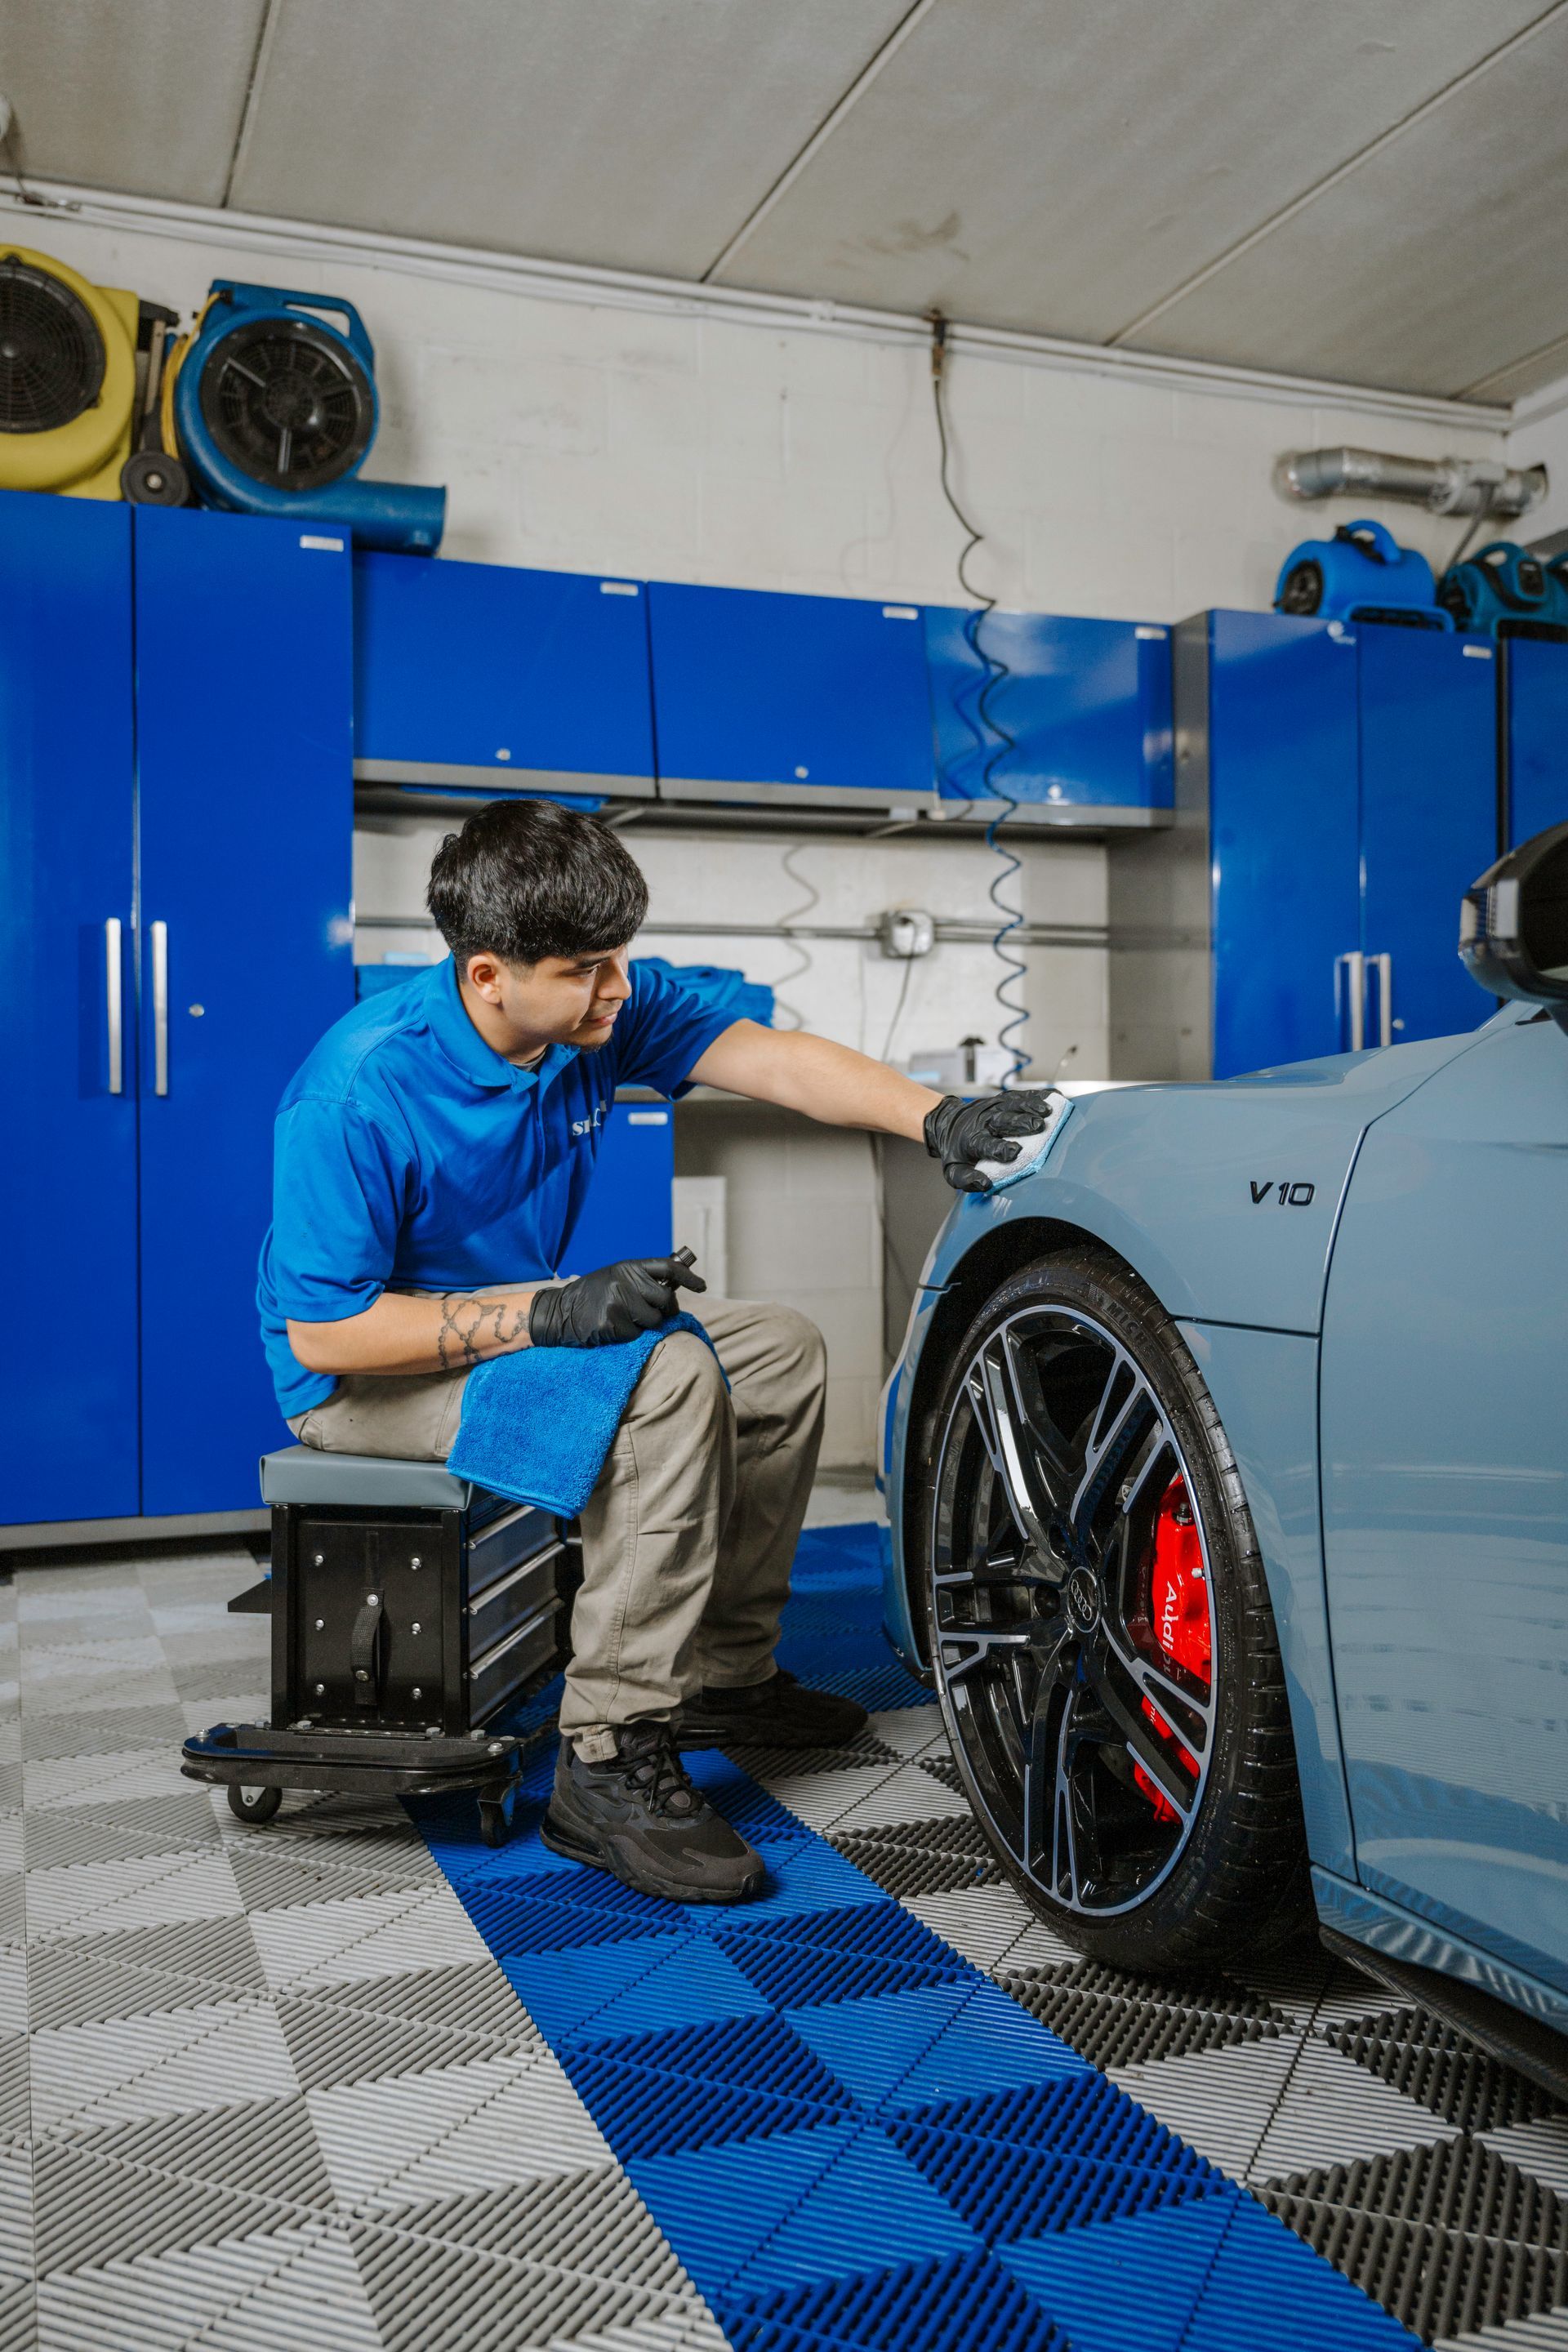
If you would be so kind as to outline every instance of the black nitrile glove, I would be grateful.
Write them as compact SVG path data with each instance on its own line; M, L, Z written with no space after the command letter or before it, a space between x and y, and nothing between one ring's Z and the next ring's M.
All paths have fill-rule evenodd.
M1007 1163L1017 1158L1020 1147L1016 1139L1039 1133L1048 1122L1044 1097L1037 1102L1026 1097L999 1093L967 1101L955 1096L945 1096L925 1118L923 1130L928 1153L941 1160L945 1179L956 1192L983 1192L991 1190L991 1180L979 1172L977 1163L984 1160Z
M668 1257L618 1262L535 1295L529 1315L529 1337L534 1346L593 1347L628 1340L660 1325L677 1312L677 1287L703 1292L707 1285L691 1272L693 1254L684 1248Z

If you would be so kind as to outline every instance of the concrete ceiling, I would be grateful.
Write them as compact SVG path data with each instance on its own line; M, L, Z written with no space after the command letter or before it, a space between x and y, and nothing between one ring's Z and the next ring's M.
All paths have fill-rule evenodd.
M22 163L37 177L523 254L910 311L937 304L957 320L1420 393L1510 398L1568 368L1568 0L5 0L0 14L0 87L14 102Z

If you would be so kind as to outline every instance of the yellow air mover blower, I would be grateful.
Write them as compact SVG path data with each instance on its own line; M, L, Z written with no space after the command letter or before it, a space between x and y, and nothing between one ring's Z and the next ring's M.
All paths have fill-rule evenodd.
M121 497L121 468L131 449L140 302L133 292L92 286L61 262L34 250L0 247L0 488L110 499Z

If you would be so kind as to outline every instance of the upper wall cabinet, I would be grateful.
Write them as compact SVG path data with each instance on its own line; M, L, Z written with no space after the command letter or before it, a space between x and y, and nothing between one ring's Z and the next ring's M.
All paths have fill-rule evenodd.
M645 589L633 581L369 552L354 562L355 775L391 782L499 786L595 797L651 797L654 770Z
M1505 667L1508 770L1508 841L1513 846L1552 824L1568 821L1568 645L1516 638L1499 646Z
M932 756L919 608L851 599L653 583L648 590L660 793L667 798L911 807L929 803L933 792Z
M1121 825L1157 823L1173 803L1170 634L1163 627L997 609L926 608L924 624L940 787L943 798L971 801L997 815L1010 799L1026 804L1029 820Z

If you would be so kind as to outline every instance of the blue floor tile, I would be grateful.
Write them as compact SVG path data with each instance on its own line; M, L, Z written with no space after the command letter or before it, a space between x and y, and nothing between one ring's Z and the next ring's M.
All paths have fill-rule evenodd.
M956 2252L978 2247L973 2231L876 2126L868 2125L852 2133L836 2160L815 2180L797 2207L751 2256L736 2277L737 2287L753 2290L838 2276L859 2276L934 2253Z
M1256 2352L1259 2311L1266 2312L1268 2352L1409 2352L1420 2340L1328 2264L1289 2229L1249 2197L1241 2194L1182 2343L1182 2352Z
M630 2160L626 2170L701 2293L710 2296L730 2286L742 2269L799 2206L855 2135L855 2125L840 2123L742 2143L732 2142Z
M517 1954L500 1958L502 1972L542 2033L555 2045L570 2037L596 2030L597 2021L626 1994L636 1995L645 1982L659 1973L672 1958L679 1964L698 1939L677 1932L667 1936L632 1936L622 1940Z
M997 2256L1068 2337L1074 2352L1181 2352L1188 2320L1202 2293L1236 2203L1245 2192L1234 2189L1190 2204L996 2248ZM1254 2295L1247 2303L1254 2333L1247 2352L1273 2352L1271 2314L1266 2298ZM1315 2352L1340 2352L1332 2335L1325 2332Z
M990 2253L982 2251L902 2263L876 2273L773 2289L749 2297L725 2295L718 2305L719 2315L735 2352L800 2352L823 2345L848 2352L1070 2352L1070 2346L1030 2294Z

